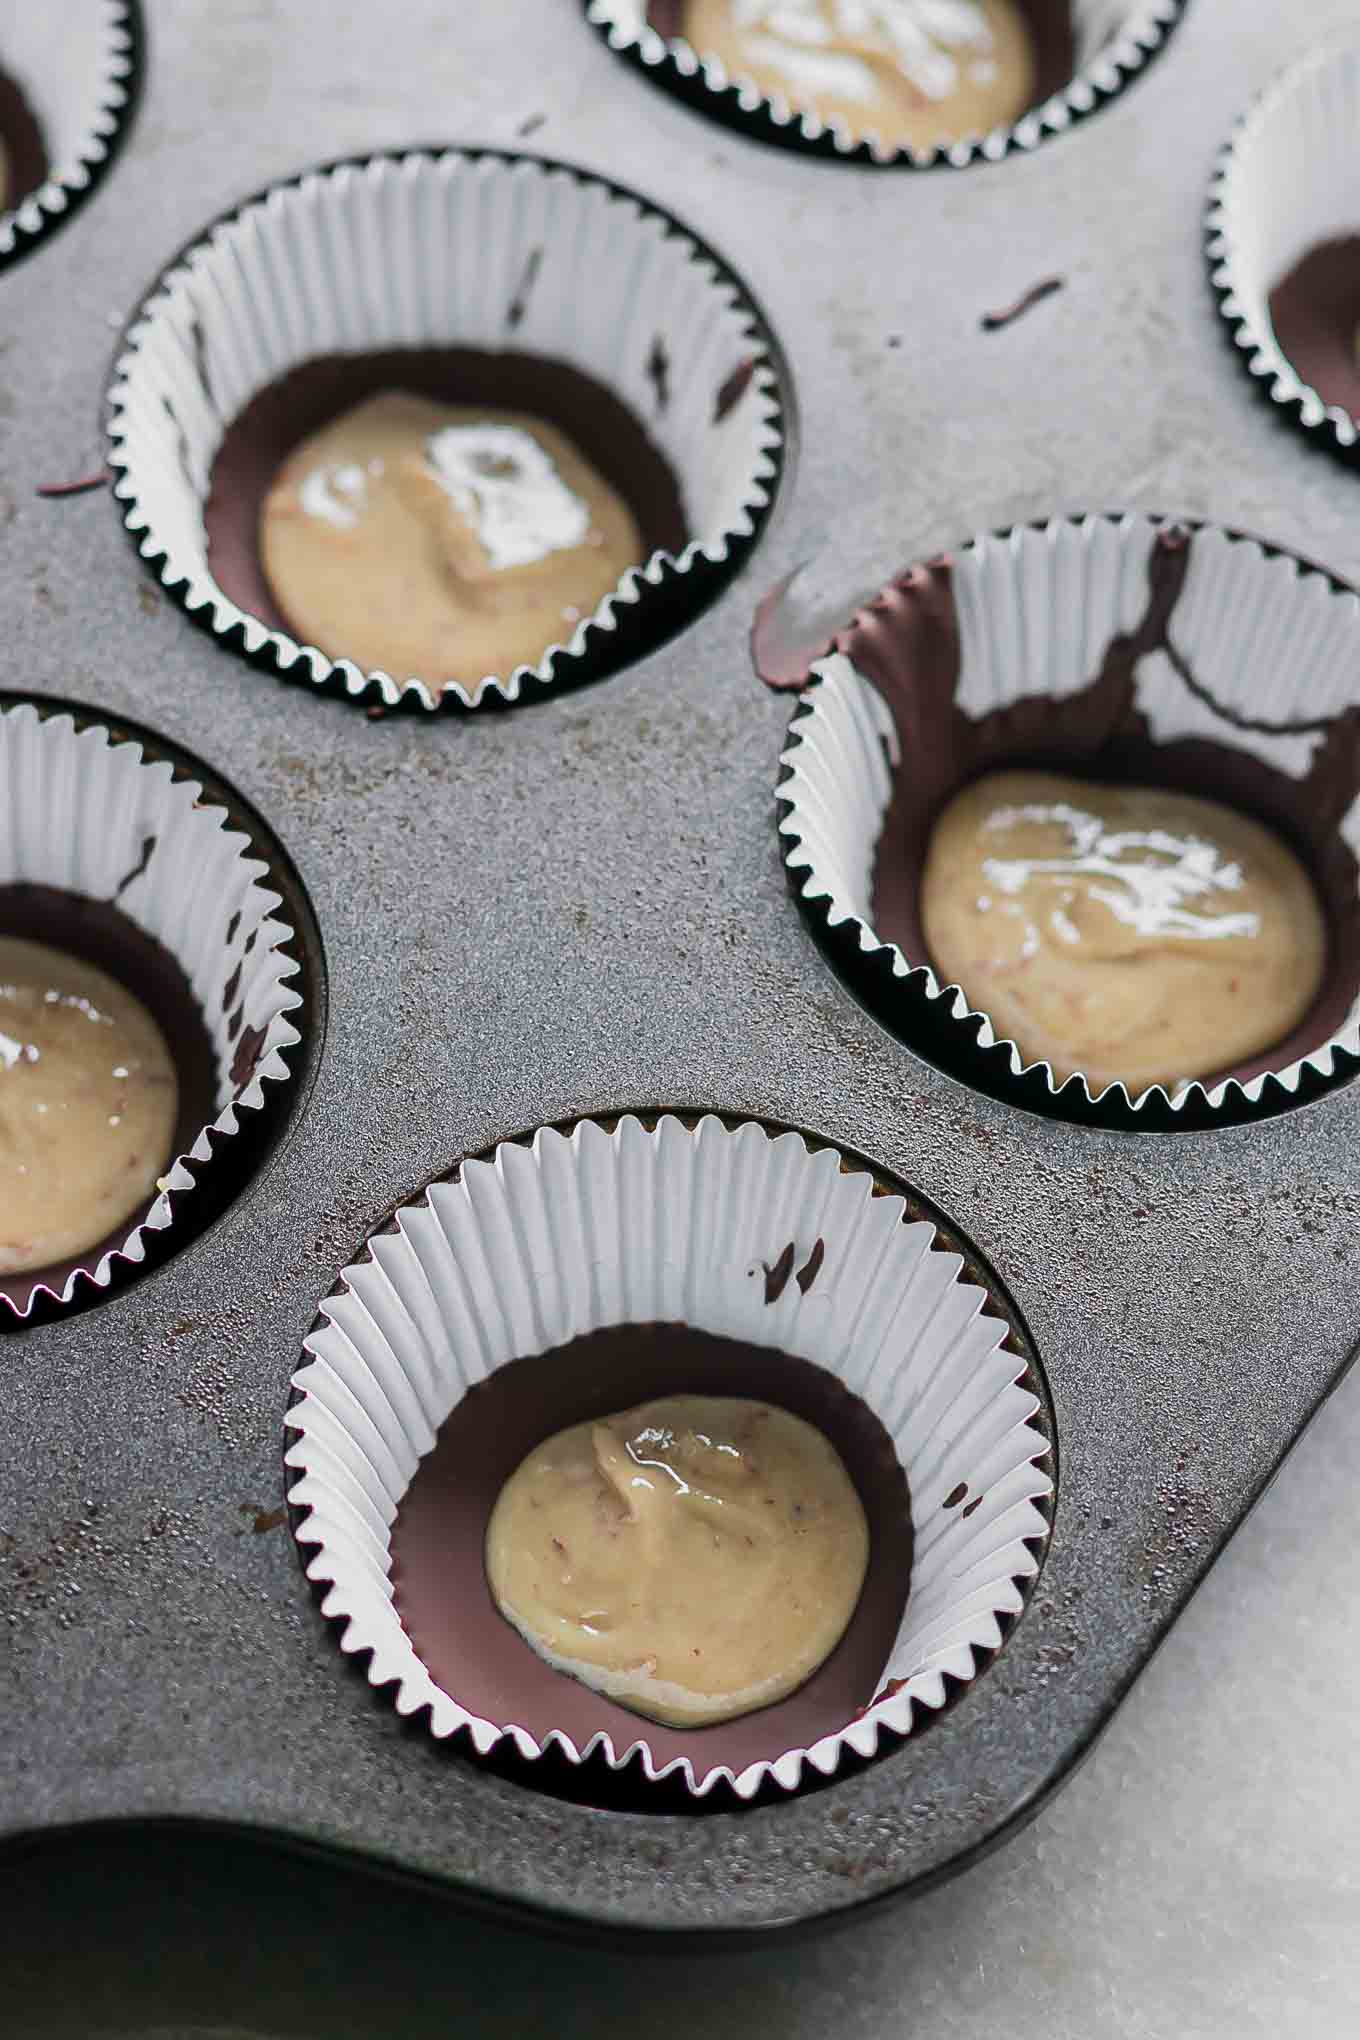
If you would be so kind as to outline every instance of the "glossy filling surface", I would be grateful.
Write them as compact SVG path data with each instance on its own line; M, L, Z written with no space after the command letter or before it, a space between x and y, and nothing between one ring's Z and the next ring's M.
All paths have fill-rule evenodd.
M294 635L334 657L438 688L456 680L468 685L538 662L551 645L567 642L630 568L642 564L647 548L631 509L561 429L541 418L388 390L368 397L304 440L287 456L261 504L259 556L270 590Z
M486 1546L487 1577L500 1610L547 1662L650 1719L674 1726L717 1723L771 1704L800 1687L839 1643L857 1604L868 1564L869 1535L864 1511L842 1461L819 1430L785 1411L749 1399L676 1395L557 1433L531 1452L505 1485L491 1517Z
M117 980L88 962L34 941L0 936L0 1274L46 1267L87 1250L125 1222L152 1196L172 1154L179 1107L179 1080L165 1037L145 1006Z

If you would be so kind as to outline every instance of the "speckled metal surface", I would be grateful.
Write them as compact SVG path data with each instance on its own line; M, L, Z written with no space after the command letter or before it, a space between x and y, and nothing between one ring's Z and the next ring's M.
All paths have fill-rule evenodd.
M1 1819L9 1836L132 1813L247 1823L433 1877L476 1902L592 1925L757 1935L923 1886L1020 1818L1085 1748L1351 1351L1359 1330L1360 1085L1266 1124L1211 1135L1131 1137L1052 1124L969 1092L893 1043L834 982L783 889L772 794L789 709L752 681L744 641L755 595L817 547L851 588L976 528L1086 505L1176 509L1252 529L1360 579L1352 478L1273 422L1233 370L1203 275L1200 216L1214 150L1238 109L1278 64L1351 12L1347 0L1274 8L1195 0L1170 50L1116 106L1030 160L918 180L798 161L710 128L615 62L566 0L382 9L161 3L150 8L148 78L138 129L98 199L0 289L0 554L13 685L74 697L145 722L216 766L276 827L312 896L329 962L330 1027L314 1095L267 1177L211 1234L113 1302L0 1345L7 1436L0 1465ZM863 1775L785 1806L695 1819L597 1814L447 1758L344 1669L304 1588L282 1517L281 1426L288 1380L316 1303L378 1212L458 1156L537 1121L628 1104L674 1103L790 1119L858 1148L920 1186L996 1265L1026 1315L1053 1393L1062 1461L1054 1537L1040 1592L999 1661L945 1720ZM312 159L430 136L507 145L535 121L534 146L634 184L696 225L748 280L791 359L801 441L755 561L696 626L634 670L573 697L494 719L378 721L250 672L153 594L104 495L39 501L33 486L85 472L100 461L99 404L115 328L167 254L234 197ZM1004 333L982 333L979 315L1055 271L1066 287Z

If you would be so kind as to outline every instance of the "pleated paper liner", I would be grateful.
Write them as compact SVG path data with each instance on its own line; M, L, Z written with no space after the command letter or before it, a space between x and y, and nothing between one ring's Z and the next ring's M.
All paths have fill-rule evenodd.
M14 187L7 208L0 211L0 269L32 250L74 214L105 174L133 116L142 72L143 36L140 0L0 0L0 138L6 145Z
M240 1154L252 1154L263 1128L274 1125L297 1064L303 1012L297 930L280 915L274 854L244 831L212 782L147 735L62 704L22 701L0 709L0 929L80 953L129 984L162 1024L179 1069L181 1101L177 1148L150 1203L105 1240L53 1267L0 1277L0 1328L10 1329L84 1307L123 1286L149 1261L162 1259L219 1209L218 1193Z
M848 134L728 73L718 59L698 53L680 33L684 0L584 0L586 17L615 53L687 105L753 138L827 160L892 168L961 168L1030 152L1117 98L1165 46L1190 0L1072 0L1068 28L1054 36L1051 26L1058 10L1040 0L1032 9L1046 55L1039 76L1040 99L1015 122L928 152L852 139Z
M405 1717L424 1721L432 1736L541 1788L615 1804L739 1804L812 1785L897 1744L969 1685L1000 1648L1031 1592L1049 1530L1053 1437L1047 1401L1022 1322L997 1283L930 1208L857 1157L787 1128L669 1113L577 1122L503 1143L397 1208L320 1306L288 1416L289 1503L306 1570L342 1648ZM696 1730L662 1729L545 1666L494 1609L481 1568L487 1449L504 1453L569 1421L576 1386L557 1350L598 1328L681 1324L761 1350L759 1397L826 1411L829 1436L852 1408L910 1494L911 1535L876 1548L861 1605L839 1650L856 1649L856 1624L892 1612L862 1694L808 1743L788 1740L800 1695L734 1723ZM489 1395L517 1435L468 1446L456 1479L476 1492L449 1543L449 1594L463 1640L455 1677L435 1679L394 1602L391 1536L401 1502L451 1411L467 1426ZM493 1662L519 1701L502 1712L480 1707ZM582 1363L580 1417L614 1390ZM888 1470L876 1461L870 1517ZM727 1393L750 1393L737 1365ZM745 1760L721 1761L739 1739ZM553 1355L549 1375L531 1356Z
M1360 190L1356 176L1357 134L1360 130L1360 37L1353 31L1314 49L1274 81L1241 119L1221 153L1212 183L1207 221L1207 251L1212 286L1239 359L1278 415L1319 446L1354 464L1360 461L1360 423L1350 409L1327 400L1289 358L1272 322L1271 292L1312 248L1343 237L1360 237ZM1360 326L1360 288L1356 288L1350 344Z
M1266 1117L1335 1089L1360 1068L1360 690L1360 597L1318 568L1246 536L1133 514L1069 519L974 538L951 557L911 571L859 612L814 664L781 761L778 822L791 886L822 947L848 986L908 1047L982 1091L1052 1116L1120 1129L1193 1130ZM981 772L1025 763L1201 793L1254 814L1295 846L1313 872L1330 925L1330 957L1322 992L1310 1013L1282 1044L1239 1068L1171 1090L1155 1085L1133 1096L1118 1082L1095 1093L1080 1072L1059 1084L1047 1062L1027 1062L958 987L939 982L917 931L906 950L875 928L875 857L890 802L919 819L918 842L950 794Z
M454 149L383 154L315 169L260 193L213 225L170 265L132 321L110 395L115 498L142 557L183 608L220 641L267 670L366 705L431 709L517 703L617 670L680 628L717 592L753 544L772 502L783 458L784 408L775 344L754 301L718 256L665 212L601 178L536 158ZM372 357L383 386L391 387L404 358L429 381L431 356L445 350L533 369L547 416L553 377L604 392L675 480L684 538L661 545L536 665L436 690L421 677L367 671L298 642L270 606L257 569L234 559L255 547L253 519L211 556L204 518L219 450L252 401L310 362ZM236 594L219 581L226 558ZM470 383L459 400L478 401Z

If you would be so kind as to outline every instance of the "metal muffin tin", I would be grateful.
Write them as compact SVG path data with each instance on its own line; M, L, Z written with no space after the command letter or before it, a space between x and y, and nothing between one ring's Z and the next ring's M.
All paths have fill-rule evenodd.
M106 1304L0 1343L8 1434L0 1472L0 1699L7 1727L0 1819L9 1842L93 1820L225 1821L443 1883L453 1900L578 1932L732 1941L793 1932L938 1882L1005 1837L1069 1774L1351 1356L1360 1326L1353 1267L1360 1182L1360 1084L1256 1126L1137 1137L1058 1123L967 1089L888 1037L837 984L786 893L773 804L789 708L753 680L745 643L757 596L809 554L848 600L959 533L1093 502L1181 511L1252 529L1360 579L1352 478L1281 431L1233 372L1203 278L1196 228L1214 145L1271 72L1349 11L1325 0L1244 23L1232 0L1197 0L1162 59L1113 106L1033 157L939 179L899 179L801 160L717 131L620 66L572 6L407 7L397 27L304 0L249 41L205 0L152 17L144 115L115 176L68 230L3 282L5 434L0 463L11 686L134 719L217 770L281 837L315 911L330 1016L310 1095L265 1172L205 1235ZM283 1505L287 1381L320 1298L380 1215L431 1175L527 1125L667 1104L806 1126L910 1183L998 1273L1022 1312L1051 1394L1060 1462L1053 1537L1037 1592L996 1661L943 1717L861 1772L785 1803L711 1814L601 1811L443 1752L346 1672L301 1579ZM375 719L256 674L219 649L156 593L101 493L46 501L33 490L95 468L113 332L171 251L241 194L309 162L443 131L454 141L532 145L633 185L692 224L752 286L790 363L801 429L770 524L741 575L688 630L639 665L588 690L492 719ZM980 318L1052 274L1065 287L1001 332Z

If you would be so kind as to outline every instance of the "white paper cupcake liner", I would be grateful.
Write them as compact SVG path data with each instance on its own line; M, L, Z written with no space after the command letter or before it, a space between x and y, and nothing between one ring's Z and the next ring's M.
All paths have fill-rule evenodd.
M935 1710L1000 1647L1038 1572L1053 1483L1042 1462L1050 1450L1023 1357L1005 1347L1009 1323L988 1311L989 1293L961 1279L962 1256L937 1249L934 1225L909 1221L904 1197L875 1193L874 1177L833 1150L751 1123L661 1117L651 1130L629 1115L607 1130L595 1121L537 1132L529 1146L507 1142L400 1209L325 1300L297 1376L285 1464L297 1476L288 1493L309 1579L327 1586L322 1605L346 1654L369 1654L369 1683L389 1687L401 1716L425 1710L434 1737L463 1733L482 1756L507 1743L531 1761L554 1749L575 1766L598 1754L615 1770L638 1760L648 1781L675 1777L700 1797L722 1782L746 1800L767 1780L793 1791L806 1773L833 1774L846 1752L872 1757L883 1735L907 1736L917 1707ZM388 1536L400 1501L443 1421L467 1391L499 1367L608 1325L675 1321L808 1359L835 1375L867 1404L893 1439L909 1486L915 1543L909 1598L894 1647L866 1711L808 1749L777 1750L742 1770L652 1759L644 1721L626 1748L602 1731L583 1746L556 1730L541 1743L517 1724L471 1714L426 1671L393 1605ZM826 1243L819 1279L804 1293L796 1281L767 1305L763 1270L789 1241ZM974 1506L947 1506L965 1486Z
M791 887L848 982L901 1039L979 1087L1045 1112L1112 1125L1186 1129L1277 1112L1352 1076L1360 1062L1360 1002L1310 1053L1249 1079L1151 1087L1132 1097L1121 1082L1095 1093L1079 1072L1059 1084L1048 1062L1027 1062L957 986L942 984L924 957L910 957L875 931L872 896L876 852L896 773L910 773L887 703L874 685L839 651L812 664L813 684L798 704L781 764L778 825ZM1299 782L1306 780L1330 729L1343 731L1356 715L1360 597L1318 568L1249 538L1187 523L1194 535L1187 581L1174 613L1170 635L1194 688L1161 651L1141 658L1136 669L1136 705L1157 745L1199 738L1246 754ZM1149 607L1149 559L1163 520L1133 514L1070 519L974 538L951 558L961 646L958 704L972 721L1033 697L1071 698L1095 680L1111 639L1134 629ZM1360 854L1360 800L1353 800L1339 830L1351 853Z
M19 84L42 130L48 161L46 180L10 210L0 212L0 267L30 250L67 219L105 173L134 109L142 59L143 38L139 0L0 0L0 67Z
M99 721L26 703L0 711L0 886L21 883L46 886L98 901L109 901L177 960L201 1010L216 1062L215 1117L168 1167L154 1205L116 1248L82 1264L56 1287L36 1280L26 1310L0 1300L0 1322L88 1299L88 1286L107 1291L146 1258L151 1239L175 1224L182 1197L202 1180L221 1148L292 1074L284 1053L301 1039L294 1019L302 999L289 982L299 967L285 949L295 931L276 914L281 896L262 881L269 869L246 835L228 826L227 810L206 798L202 784L147 756L140 741L121 740ZM232 1069L242 1058L242 1043L250 1052L246 1071Z
M600 178L538 159L451 150L380 155L311 171L262 193L210 228L163 276L134 319L110 395L115 494L140 552L184 609L265 668L374 705L516 703L565 682L597 677L649 649L713 593L751 543L771 503L783 452L782 408L770 334L746 290L715 254L665 213ZM257 393L315 356L441 345L528 354L563 362L608 388L645 428L678 479L690 539L678 556L659 549L535 666L434 692L423 681L334 660L238 608L215 583L208 566L202 506L223 431Z
M1269 302L1272 290L1311 247L1336 237L1360 232L1360 192L1357 188L1357 136L1360 132L1360 39L1352 31L1346 39L1323 44L1277 78L1242 118L1222 151L1212 184L1207 221L1207 249L1212 284L1241 360L1271 404L1314 442L1353 460L1360 458L1360 426L1347 410L1329 404L1297 373L1275 337Z
M1188 5L1188 0L1072 0L1077 67L1069 82L1011 124L1000 125L988 133L926 151L855 140L810 113L800 113L783 100L765 96L755 85L730 78L720 60L700 56L684 38L664 37L649 25L647 0L584 0L587 18L615 51L683 100L755 137L833 159L899 168L964 167L976 162L996 162L1014 152L1027 153L1117 97L1165 45Z

